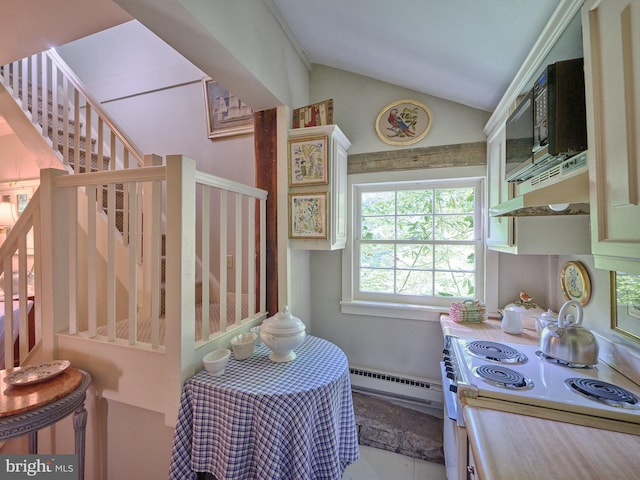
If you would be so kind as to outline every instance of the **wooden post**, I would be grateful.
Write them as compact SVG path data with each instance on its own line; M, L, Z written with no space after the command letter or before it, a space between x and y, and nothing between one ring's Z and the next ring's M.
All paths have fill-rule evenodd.
M68 329L70 320L69 303L69 291L77 286L69 284L75 280L75 275L71 274L69 266L69 250L60 246L69 246L69 198L74 198L69 189L55 187L55 180L63 175L67 175L66 171L55 169L42 169L41 173L40 190L40 218L41 286L39 298L42 304L41 308L43 331L42 341L43 357L47 359L55 358L55 333Z
M195 256L195 200L196 196L195 179L195 160L179 155L166 156L167 179L166 224L166 338L172 339L167 342L165 358L166 362L167 402L165 413L165 421L167 425L175 425L179 408L183 382L195 373L195 273L196 269Z

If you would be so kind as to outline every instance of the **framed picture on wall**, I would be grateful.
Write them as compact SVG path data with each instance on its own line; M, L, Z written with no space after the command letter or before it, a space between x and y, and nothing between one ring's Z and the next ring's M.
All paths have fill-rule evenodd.
M21 214L28 204L29 198L28 194L24 193L20 193L16 195L17 210L19 215Z
M333 99L329 99L299 108L293 110L292 128L298 128L328 125L333 123Z
M319 135L301 138L293 138L289 140L289 186L295 186L323 184L328 184L327 161L328 135Z
M611 306L612 310L611 315L613 329L640 342L640 274L633 274L622 272L611 272Z
M227 90L211 78L206 77L202 79L205 99L208 138L215 139L225 137L249 134L253 132L254 128L254 117L252 109L236 96Z
M318 193L311 193L289 194L289 237L293 239L327 239L327 192L320 192Z
M375 121L375 130L379 138L385 143L392 145L409 145L417 142L425 138L432 126L432 116L428 107L420 102L413 100L401 100L392 103L383 108L379 113Z

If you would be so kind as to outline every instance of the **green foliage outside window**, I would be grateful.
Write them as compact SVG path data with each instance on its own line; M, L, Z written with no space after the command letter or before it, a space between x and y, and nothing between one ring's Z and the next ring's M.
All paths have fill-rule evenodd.
M476 260L475 255L475 189L470 187L364 192L360 193L360 291L386 294L474 298Z

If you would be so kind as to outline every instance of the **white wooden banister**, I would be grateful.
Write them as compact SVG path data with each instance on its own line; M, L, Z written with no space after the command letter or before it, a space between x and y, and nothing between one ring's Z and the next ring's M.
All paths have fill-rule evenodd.
M121 142L124 147L126 152L134 157L138 166L144 166L144 161L143 156L134 144L113 122L101 107L99 102L94 99L84 84L66 64L57 52L53 49L49 49L45 53L52 61L63 76L75 86L75 89L81 93L86 103L97 115L100 120L101 124L106 125L112 134ZM100 145L104 142L97 142Z
M0 272L5 278L0 284L2 291L2 299L5 303L4 338L4 368L9 368L23 361L28 355L31 349L30 338L34 338L37 342L41 337L41 330L38 324L29 325L29 303L36 294L36 274L40 269L36 252L39 245L35 238L39 233L39 203L40 193L37 189L32 198L36 200L34 204L28 204L0 247ZM15 319L13 305L15 299L18 303L18 327L17 331L19 346L18 358L14 358L14 334L13 327ZM40 318L40 305L34 303L32 307L35 320Z
M8 88L13 96L29 114L32 122L50 142L52 149L58 152L64 165L73 166L73 173L81 173L85 167L88 171L94 164L98 170L135 168L144 165L143 156L129 138L119 129L102 108L99 102L93 98L84 84L66 64L54 48L27 58L0 67L3 85ZM84 143L84 155L81 149ZM63 121L58 121L59 115Z
M197 171L193 160L179 155L168 156L164 167L159 157L151 155L146 157L147 166L126 171L116 170L72 175L60 170L43 171L41 186L43 202L51 203L43 211L43 236L51 239L42 255L46 257L43 306L48 309L44 329L66 346L65 355L71 355L76 363L95 361L123 373L117 389L106 394L110 398L166 413L169 425L177 409L182 383L200 367L202 356L212 348L227 345L230 337L266 319L266 259L266 192ZM130 197L122 212L129 226L130 248L122 248L121 234L114 226L114 186L125 184ZM159 371L169 394L165 399L129 387L136 377ZM161 263L163 234L166 238L166 275L164 289L164 311L161 315ZM106 189L107 213L97 209L97 192ZM219 323L209 330L209 308L218 308ZM228 278L226 254L233 254L235 273ZM53 245L75 245L62 255L54 254ZM55 353L55 342L48 341L44 347L48 355ZM74 349L87 350L87 357L72 355L71 343ZM125 362L134 358L136 368L126 371ZM133 349L126 354L121 350L107 351L109 346ZM196 295L197 281L202 283L202 300ZM93 342L90 347L79 346L78 339ZM134 248L140 231L142 249ZM139 263L140 251L145 253L145 262ZM162 220L162 205L166 206L164 224ZM127 273L123 276L115 276L120 269ZM219 301L217 305L208 303L213 298ZM96 221L106 214L106 221ZM59 281L68 277L72 283ZM137 224L141 218L142 229Z

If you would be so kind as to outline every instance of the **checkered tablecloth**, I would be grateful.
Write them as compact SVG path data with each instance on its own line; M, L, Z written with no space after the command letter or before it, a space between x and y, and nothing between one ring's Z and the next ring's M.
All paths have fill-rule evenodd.
M308 336L296 351L297 359L287 363L275 363L268 359L269 349L261 344L248 359L239 361L231 357L222 377L213 377L203 370L187 381L184 387L174 440L170 476L172 480L196 479L196 472L209 472L219 480L296 480L313 479L340 480L346 466L358 459L358 444L347 358L335 344L316 337Z

